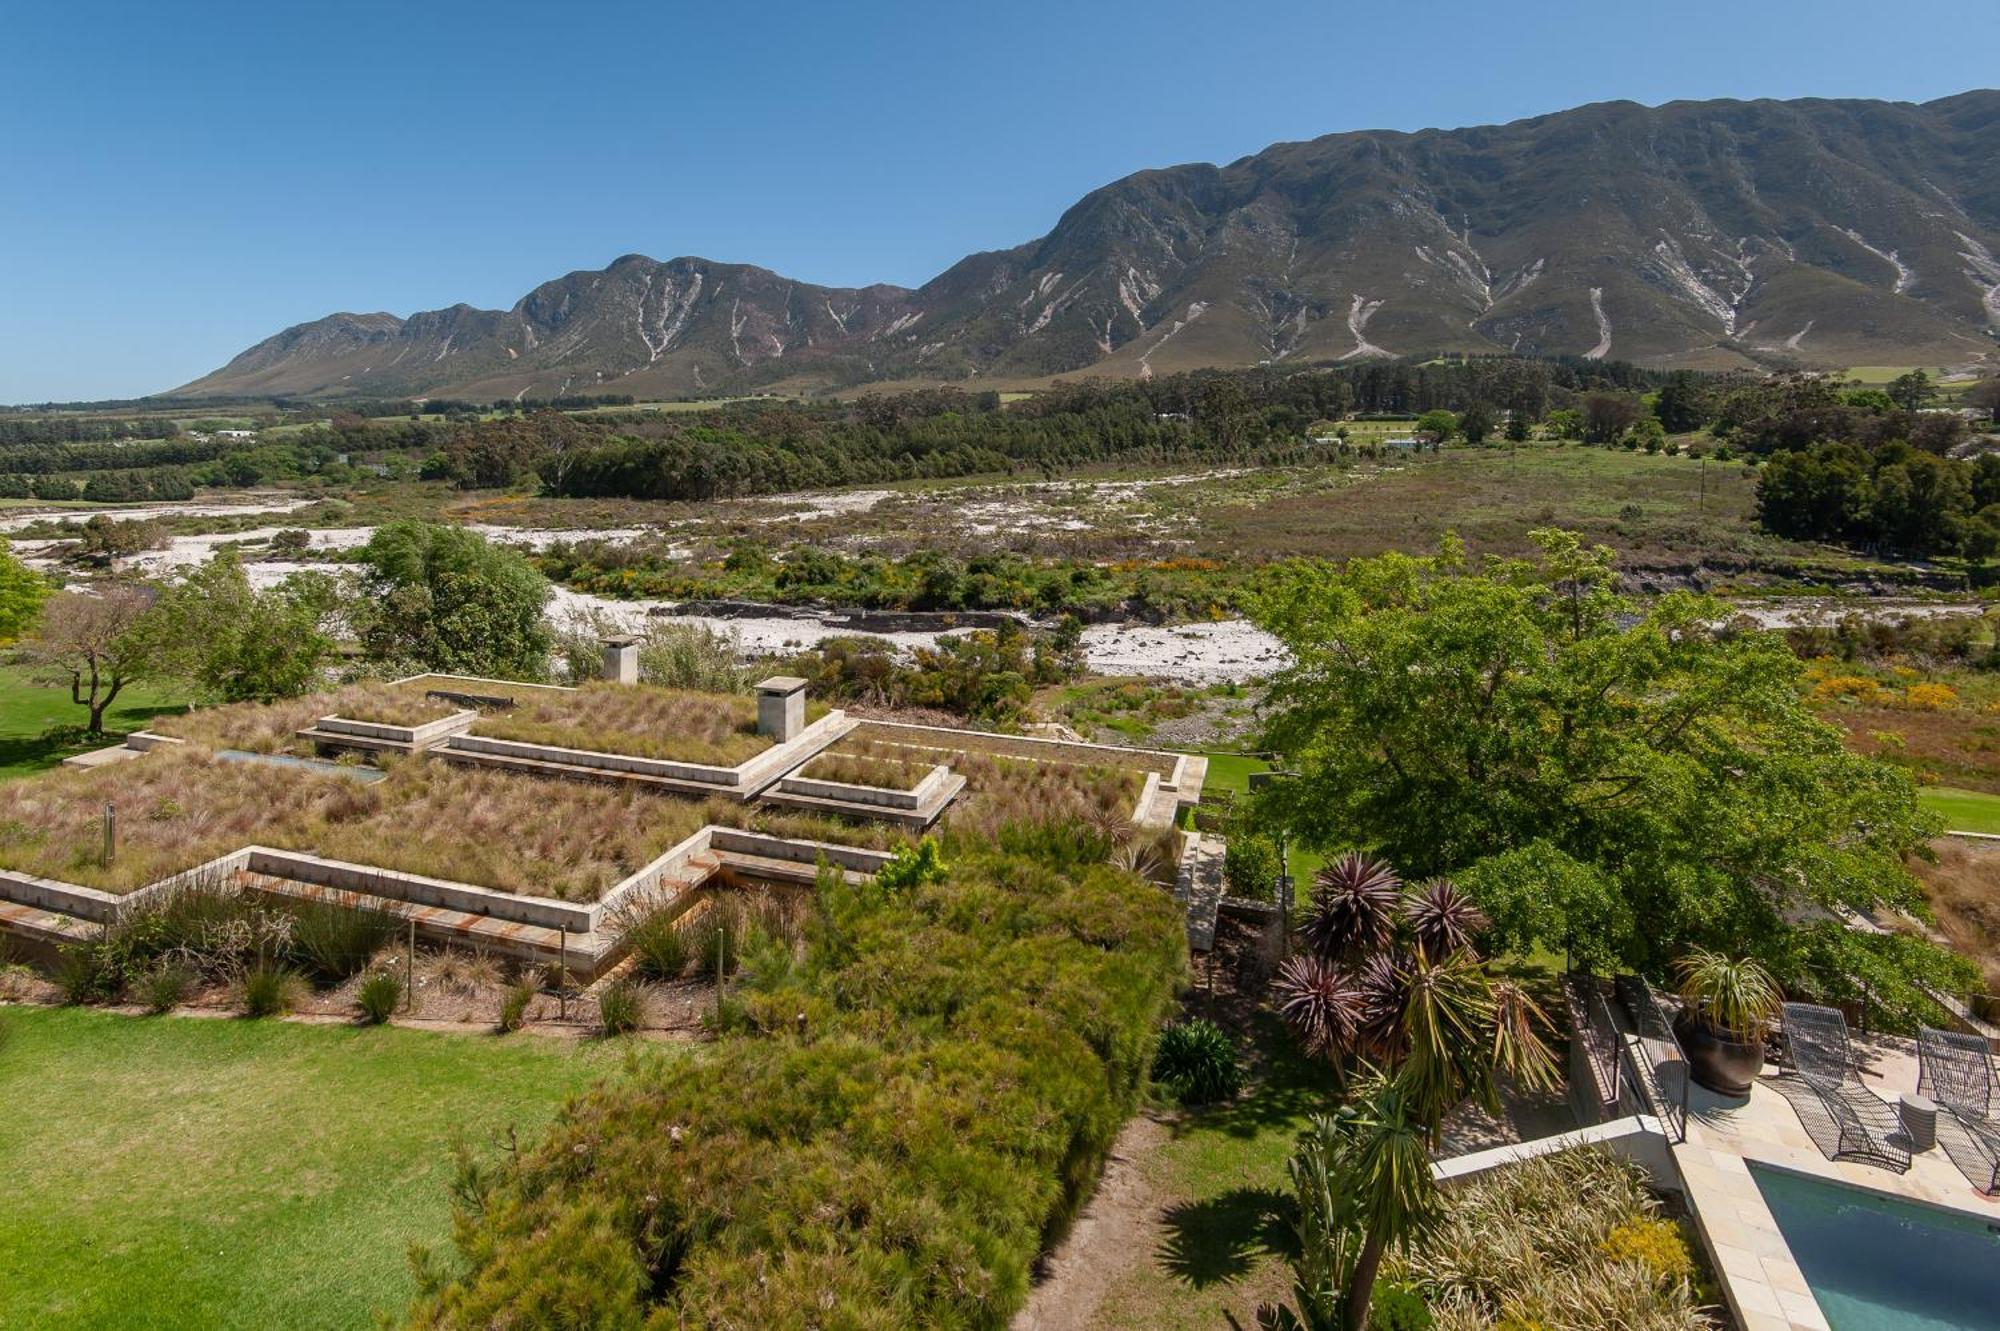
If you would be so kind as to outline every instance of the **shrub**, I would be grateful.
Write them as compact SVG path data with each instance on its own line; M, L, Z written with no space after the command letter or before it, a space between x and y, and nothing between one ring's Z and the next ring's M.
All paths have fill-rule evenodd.
M1246 831L1229 836L1226 845L1224 870L1230 896L1261 901L1272 901L1280 871L1280 864L1275 843L1269 838Z
M805 954L783 972L751 972L696 1077L663 1060L640 1060L569 1107L544 1138L501 1169L462 1167L455 1238L464 1261L411 1311L417 1328L543 1322L555 1299L573 1324L1002 1328L1026 1295L1031 1268L1047 1234L1070 1218L1139 1094L1155 1031L1185 973L1185 932L1169 894L1100 862L1071 870L1054 861L996 851L957 854L949 880L898 894L828 876L806 928Z
M88 943L76 943L61 948L57 953L52 978L64 1003L74 1005L109 1000L117 995L118 977L115 969L107 965L101 947Z
M169 960L157 966L143 978L139 985L141 996L149 1011L158 1014L166 1013L181 1004L193 987L196 978L184 964Z
M254 1018L284 1014L295 1005L299 984L297 974L282 966L260 962L243 975L242 1000L245 1015Z
M1371 1299L1368 1320L1369 1331L1432 1331L1435 1321L1421 1295L1404 1286L1385 1282L1376 1285Z
M307 973L324 982L337 982L361 971L378 950L392 940L401 922L390 912L331 897L317 897L288 905L292 920L292 954Z
M1913 709L1931 711L1946 710L1956 705L1959 696L1956 690L1944 684L1926 682L1911 685L1905 692L1905 705Z
M1657 1282L1691 1281L1697 1273L1692 1253L1678 1226L1667 1219L1642 1219L1624 1222L1614 1227L1600 1246L1603 1252L1614 1261L1634 1261L1646 1267Z
M637 970L649 978L666 981L678 978L687 971L691 951L688 938L680 928L677 916L664 909L655 909L639 916L626 930L625 938L636 959Z
M539 992L538 985L525 980L510 987L504 995L501 1002L498 1026L503 1033L517 1031L525 1024L528 1011Z
M1184 1104L1206 1104L1233 1098L1241 1088L1242 1076L1231 1037L1213 1022L1197 1018L1168 1027L1162 1034L1152 1064L1152 1079L1173 1089Z
M365 1024L383 1024L391 1018L403 996L403 983L393 972L377 971L366 978L357 990L356 1001Z
M599 1029L603 1036L614 1036L628 1033L639 1028L643 1021L644 1009L643 995L638 986L630 980L621 978L608 983L601 989L598 997Z
M876 882L883 890L893 892L910 890L941 879L949 872L939 845L933 838L926 837L914 845L906 845L898 849L892 858L876 872Z

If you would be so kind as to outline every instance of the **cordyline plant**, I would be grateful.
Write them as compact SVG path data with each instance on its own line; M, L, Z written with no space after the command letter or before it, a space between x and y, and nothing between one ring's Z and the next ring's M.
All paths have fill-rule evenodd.
M1434 1140L1445 1115L1467 1098L1497 1111L1499 1083L1507 1078L1533 1090L1553 1085L1554 1058L1540 1034L1548 1019L1520 985L1493 976L1474 946L1487 921L1476 906L1448 880L1437 879L1408 888L1389 864L1351 851L1317 873L1310 911L1300 931L1308 950L1286 962L1277 979L1278 1010L1309 1051L1343 1064L1354 1058L1397 1073Z
M1300 1213L1296 1309L1269 1306L1258 1311L1264 1331L1358 1331L1366 1326L1378 1268L1385 1251L1404 1247L1430 1223L1438 1206L1428 1160L1446 1114L1470 1098L1497 1113L1502 1080L1536 1090L1554 1085L1554 1057L1541 1035L1548 1018L1518 984L1494 978L1474 946L1487 921L1470 899L1442 878L1408 887L1387 863L1351 852L1320 871L1301 936L1308 950L1286 962L1277 980L1279 1011L1310 1052L1344 1064L1355 1060L1370 1069L1358 1096L1332 1119L1315 1119L1290 1165Z

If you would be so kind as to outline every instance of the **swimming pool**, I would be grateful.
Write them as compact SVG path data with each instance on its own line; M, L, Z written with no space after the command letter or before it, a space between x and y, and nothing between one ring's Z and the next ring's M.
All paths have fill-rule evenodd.
M1854 1188L1753 1164L1750 1172L1833 1331L1991 1331L2000 1325L2000 1215L1994 1222L1903 1202Z

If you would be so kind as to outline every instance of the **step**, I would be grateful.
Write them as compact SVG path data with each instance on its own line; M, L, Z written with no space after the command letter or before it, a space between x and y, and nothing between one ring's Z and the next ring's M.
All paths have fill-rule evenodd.
M606 932L565 934L560 929L501 920L485 915L413 903L356 891L334 890L293 880L245 871L238 876L245 889L266 895L305 900L332 900L358 908L374 909L414 923L420 939L483 950L531 962L546 963L566 956L572 972L583 979L594 975L616 957L618 938Z
M807 812L889 823L919 831L930 827L965 787L967 780L963 775L954 773L939 785L934 793L919 806L912 808L812 795L783 789L782 783L767 790L759 799L762 804Z
M8 934L28 942L58 946L94 937L96 925L69 915L0 899L0 933Z
M529 758L479 752L444 746L430 750L430 756L457 764L489 768L554 779L593 781L598 783L635 785L678 795L700 798L722 796L741 802L750 796L743 788L606 768L576 765Z
M1226 888L1224 869L1226 846L1222 839L1197 832L1183 834L1185 839L1174 890L1176 899L1186 912L1186 927L1191 952L1206 953L1213 949L1218 916Z

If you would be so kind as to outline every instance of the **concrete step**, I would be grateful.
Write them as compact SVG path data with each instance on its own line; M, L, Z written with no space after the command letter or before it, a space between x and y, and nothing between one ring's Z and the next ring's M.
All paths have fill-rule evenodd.
M748 797L747 789L635 772L464 750L445 746L430 750L430 756L457 764L490 768L549 778L641 786L667 793L698 798L721 796L741 801Z
M1192 952L1205 953L1213 949L1217 920L1226 888L1223 870L1227 844L1221 838L1196 832L1183 834L1185 841L1176 880L1175 897L1186 912L1188 942Z
M961 774L952 774L928 800L913 809L825 797L784 790L782 785L770 787L760 798L762 804L869 821L887 822L918 831L930 827L965 787L967 779Z
M352 907L374 909L415 923L418 936L427 941L478 949L533 963L552 962L565 957L572 973L587 981L615 959L619 938L607 931L581 933L496 919L490 916L409 902L362 892L338 890L247 871L238 876L245 889L271 896L301 900L333 900Z
M0 932L33 944L58 946L92 937L97 927L89 922L69 915L0 899Z

